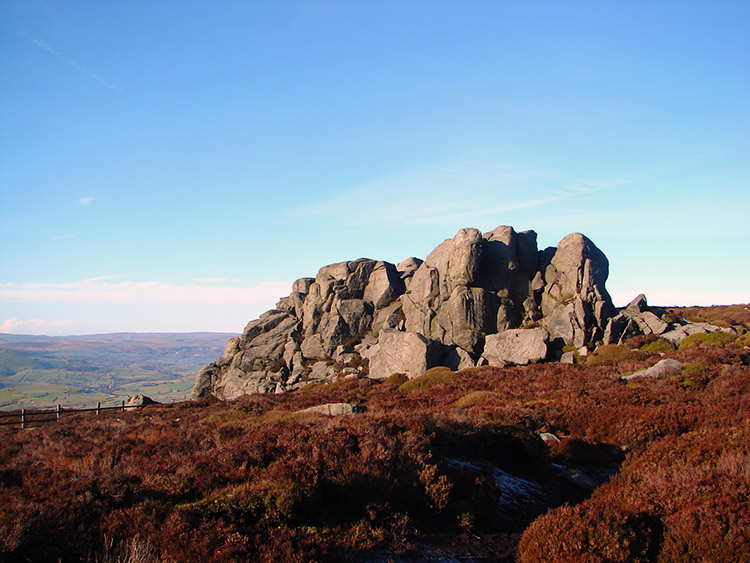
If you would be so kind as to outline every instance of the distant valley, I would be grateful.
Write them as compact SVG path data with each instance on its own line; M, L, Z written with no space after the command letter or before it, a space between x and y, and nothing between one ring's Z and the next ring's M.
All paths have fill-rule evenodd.
M189 394L197 371L221 353L231 333L201 333L120 333L58 337L0 334L0 411L22 408L46 408L60 404L64 407L90 407L99 402L108 406L136 394L145 394L160 402L182 400Z

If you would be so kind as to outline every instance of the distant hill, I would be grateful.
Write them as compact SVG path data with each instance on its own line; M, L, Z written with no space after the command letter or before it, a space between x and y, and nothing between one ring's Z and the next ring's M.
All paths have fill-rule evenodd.
M182 400L192 387L196 371L221 353L226 341L233 333L117 333L60 337L0 334L0 410L49 407L59 404L70 407L91 406L98 402L113 404L131 395L146 394L160 401Z

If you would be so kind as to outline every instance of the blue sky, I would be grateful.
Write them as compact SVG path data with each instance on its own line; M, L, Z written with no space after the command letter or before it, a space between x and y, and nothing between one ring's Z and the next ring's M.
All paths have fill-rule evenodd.
M422 257L463 226L489 230L501 224L537 231L542 249L574 231L588 235L610 258L609 290L620 306L642 291L657 305L725 304L750 301L750 33L750 2L436 2L62 2L4 1L0 11L0 332L70 334L121 331L238 331L287 293L294 278L313 275L325 264L363 256L397 262L411 255Z

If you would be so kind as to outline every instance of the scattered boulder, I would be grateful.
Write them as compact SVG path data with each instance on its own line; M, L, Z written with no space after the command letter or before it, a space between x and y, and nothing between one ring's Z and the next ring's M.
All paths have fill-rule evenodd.
M365 407L348 403L326 403L328 404L318 405L297 411L297 413L320 414L331 416L336 416L356 414L365 412Z
M158 402L145 395L136 395L128 398L124 405L126 410L131 410L136 408L140 408L148 405L152 405L159 404Z
M693 323L684 321L674 325L670 330L661 334L661 337L676 346L680 344L686 337L695 334L714 332L721 332L734 333L733 329L715 326L708 323Z
M722 331L723 332L735 332L730 328L724 328L705 323L694 323L681 319L667 318L666 311L660 308L649 307L645 295L640 294L624 308L620 310L609 320L602 339L604 344L622 344L632 337L643 335L656 335L676 346L686 337L693 334Z
M655 378L673 374L680 372L682 368L682 363L673 359L666 358L659 361L658 363L651 367L626 376L622 376L621 379L626 381L637 378Z

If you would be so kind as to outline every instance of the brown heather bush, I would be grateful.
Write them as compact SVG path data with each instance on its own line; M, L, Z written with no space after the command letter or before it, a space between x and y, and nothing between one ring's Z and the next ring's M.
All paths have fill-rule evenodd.
M224 403L211 399L106 415L80 414L24 431L0 428L0 560L10 563L32 561L124 561L141 557L160 562L331 561L409 552L419 560L424 544L477 560L512 561L517 544L519 561L748 561L750 541L750 351L732 343L690 347L665 353L683 363L682 373L662 378L621 381L620 374L652 365L656 358L648 353L581 365L549 363L518 368L479 367L448 375L438 369L423 379L430 383L403 393L395 387L406 382L348 381L285 395L253 395ZM546 505L499 513L497 502L508 492L500 489L494 471L500 470L544 485ZM604 467L621 463L620 470L588 498L557 476L553 462L576 466ZM326 402L348 402L367 406L366 414L338 417L294 415L295 411ZM543 430L564 438L548 447L536 435Z
M647 335L640 335L634 336L626 340L623 344L627 347L631 349L640 349L644 346L652 343L660 339L658 336L653 334Z

